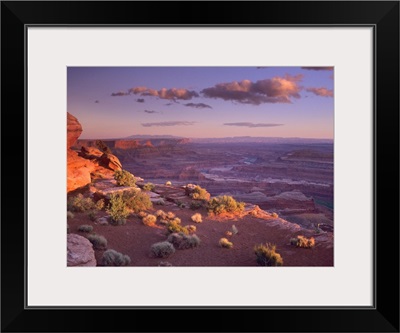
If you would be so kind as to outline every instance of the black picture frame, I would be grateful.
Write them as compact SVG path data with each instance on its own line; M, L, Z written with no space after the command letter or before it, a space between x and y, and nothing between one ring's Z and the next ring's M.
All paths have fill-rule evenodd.
M79 1L47 1L43 2L1 1L1 153L2 157L1 236L1 331L6 332L120 332L128 331L165 332L213 331L252 332L258 331L275 332L399 332L399 1L323 1L191 2ZM303 26L335 25L346 26L372 26L375 33L374 104L375 108L374 145L374 305L370 307L282 307L220 308L216 307L166 308L86 308L82 307L70 308L29 308L26 304L26 216L27 199L26 184L28 166L26 149L27 129L25 119L27 110L26 99L26 30L29 25L77 25L88 26L105 25L122 25L225 26L256 26L280 25ZM187 327L179 321L182 316L190 319L193 327ZM143 314L146 310L154 320L149 321Z

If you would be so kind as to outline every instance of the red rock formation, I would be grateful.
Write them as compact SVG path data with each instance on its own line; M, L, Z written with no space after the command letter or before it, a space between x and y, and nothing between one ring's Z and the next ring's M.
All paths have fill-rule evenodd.
M111 154L104 153L98 160L99 164L104 167L115 171L118 170L122 170L122 166L120 161L119 160L115 155Z
M95 165L90 161L81 157L79 157L77 152L71 150L70 147L74 145L76 141L82 132L82 127L77 118L68 113L67 114L67 193L78 188L86 185L91 182L91 178L90 173L95 169Z
M67 112L67 148L69 148L74 145L77 140L81 134L82 132L82 127L76 117Z
M140 146L139 140L116 140L114 146L115 148L124 149L132 149L136 148Z

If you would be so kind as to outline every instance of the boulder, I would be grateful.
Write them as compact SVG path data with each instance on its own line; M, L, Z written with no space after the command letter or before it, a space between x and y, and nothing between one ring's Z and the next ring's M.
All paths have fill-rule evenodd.
M104 153L98 149L93 147L86 147L82 146L81 149L80 153L79 151L79 156L80 156L87 159L95 159L102 156Z
M106 168L110 169L114 171L118 170L122 170L122 166L120 161L119 160L115 155L111 154L104 153L98 160L100 165Z
M93 247L90 241L84 237L76 234L67 234L67 266L96 266L97 264L94 252Z

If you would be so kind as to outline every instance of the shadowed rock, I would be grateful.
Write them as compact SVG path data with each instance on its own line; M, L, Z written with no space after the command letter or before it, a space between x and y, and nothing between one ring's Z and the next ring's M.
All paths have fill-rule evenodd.
M93 247L90 241L84 237L76 234L67 234L67 266L96 266L97 264L94 252Z

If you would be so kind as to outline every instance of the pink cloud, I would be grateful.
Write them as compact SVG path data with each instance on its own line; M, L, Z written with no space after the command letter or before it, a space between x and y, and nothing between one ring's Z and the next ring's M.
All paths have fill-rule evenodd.
M207 88L202 90L203 96L211 98L220 98L224 100L229 100L241 103L258 105L264 103L292 103L292 98L300 98L301 86L298 84L304 76L300 74L295 76L286 75L283 77L274 77L270 79L261 80L254 82L248 80L236 81L225 83L221 83L217 84L213 87Z
M318 96L327 97L333 97L333 90L329 90L329 89L323 87L319 88L309 87L311 88L307 88L306 91L313 93Z

